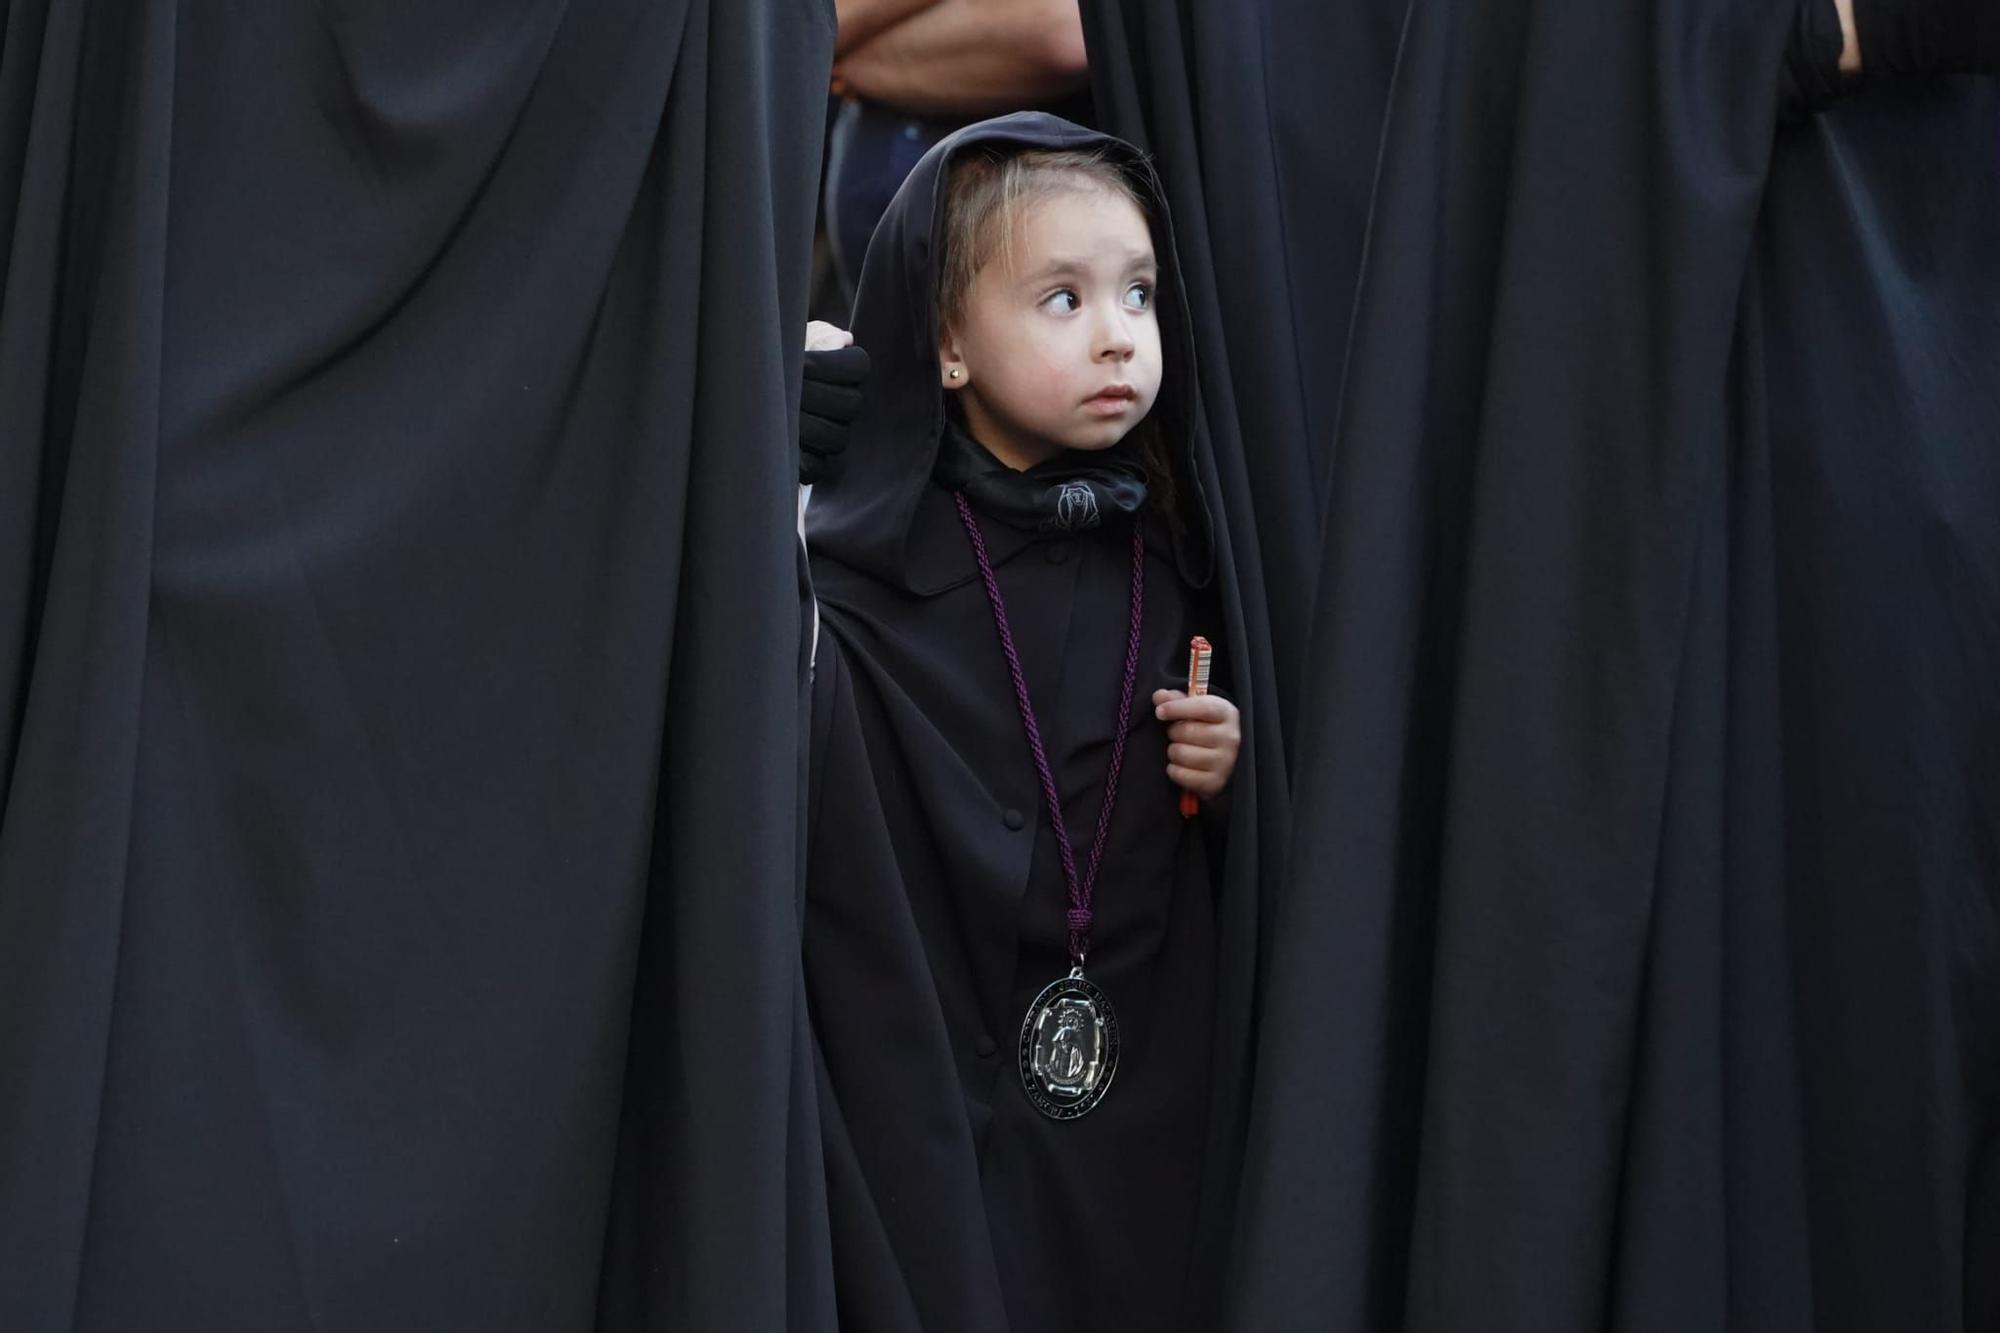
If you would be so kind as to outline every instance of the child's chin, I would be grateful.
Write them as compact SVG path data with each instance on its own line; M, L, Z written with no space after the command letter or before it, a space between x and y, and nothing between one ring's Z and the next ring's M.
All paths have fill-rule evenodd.
M1085 452L1097 452L1109 449L1122 441L1130 432L1130 426L1120 422L1115 428L1106 428L1089 431L1078 432L1064 442L1069 449Z

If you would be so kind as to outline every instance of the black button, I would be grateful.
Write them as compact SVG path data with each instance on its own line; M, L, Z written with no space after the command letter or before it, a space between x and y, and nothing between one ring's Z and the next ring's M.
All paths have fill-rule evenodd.
M1059 565L1065 562L1071 556L1072 544L1068 541L1057 541L1049 544L1045 547L1045 558L1051 565Z
M997 1053L997 1044L990 1036L982 1035L974 1043L974 1050L977 1057L983 1059L989 1058Z
M1018 831L1024 827L1025 820L1021 811L1011 808L1005 809L1002 816L1003 822L1008 829Z

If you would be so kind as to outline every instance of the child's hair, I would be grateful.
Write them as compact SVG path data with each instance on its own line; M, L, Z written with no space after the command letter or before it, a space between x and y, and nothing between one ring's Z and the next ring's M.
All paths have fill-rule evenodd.
M1079 189L1100 189L1126 199L1144 215L1147 205L1129 177L1108 152L1099 149L1006 151L988 148L965 152L953 163L947 186L940 238L940 264L937 288L938 317L947 328L964 313L965 302L977 273L1010 245L1013 232L1027 206L1061 192Z
M1146 217L1147 204L1131 175L1104 149L1012 150L988 146L959 154L948 176L938 244L937 316L941 327L950 327L962 317L974 279L982 268L1010 246L1016 225L1029 205L1067 190L1100 189L1127 200ZM1186 518L1180 511L1176 469L1156 419L1151 416L1134 430L1134 441L1149 473L1149 508L1160 514L1177 537L1183 532Z

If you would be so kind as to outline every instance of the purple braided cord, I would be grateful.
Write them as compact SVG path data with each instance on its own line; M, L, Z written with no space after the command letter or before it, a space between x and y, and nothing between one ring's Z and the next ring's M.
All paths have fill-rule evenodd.
M1138 523L1134 522L1129 633L1119 712L1098 821L1085 874L1080 879L1060 799L1034 713L1020 658L1014 643L1000 588L982 535L967 499L961 493L953 495L991 605L996 629L1016 695L1023 728L1056 834L1058 851L1069 894L1070 908L1066 914L1070 958L1079 969L1085 963L1093 917L1091 905L1107 842L1126 745L1127 725L1138 673L1143 620L1144 570L1144 539Z

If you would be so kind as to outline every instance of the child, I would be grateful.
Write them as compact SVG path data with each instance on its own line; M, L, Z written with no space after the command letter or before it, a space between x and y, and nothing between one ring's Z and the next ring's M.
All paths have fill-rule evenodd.
M861 278L854 330L874 369L841 471L818 487L806 527L822 617L813 695L805 950L842 1324L856 1329L1044 1333L1202 1327L1222 1253L1212 1239L1232 1132L1211 1109L1212 1051L1247 1044L1247 1032L1216 1032L1220 805L1238 758L1239 711L1218 695L1185 698L1190 636L1220 637L1210 584L1214 531L1190 431L1191 352L1156 182L1133 149L1055 118L1030 112L969 127L937 145L911 174L874 237ZM1183 818L1183 789L1205 802L1202 817Z

